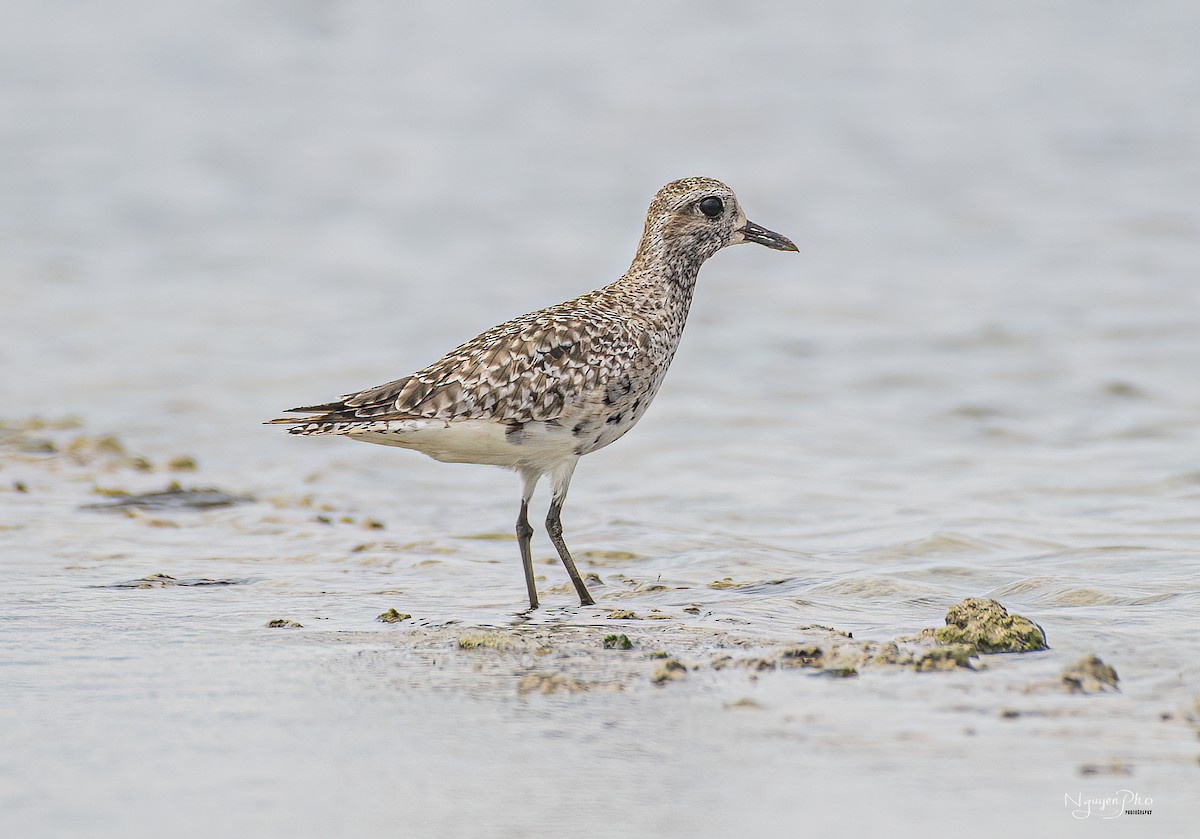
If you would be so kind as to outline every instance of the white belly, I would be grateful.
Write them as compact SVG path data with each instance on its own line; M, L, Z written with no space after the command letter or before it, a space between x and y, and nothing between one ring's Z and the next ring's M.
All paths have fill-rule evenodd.
M345 433L347 437L366 442L395 446L416 450L442 462L486 464L512 468L529 467L545 471L573 457L576 442L569 429L557 423L531 422L513 426L487 420L405 420L387 423L388 429Z

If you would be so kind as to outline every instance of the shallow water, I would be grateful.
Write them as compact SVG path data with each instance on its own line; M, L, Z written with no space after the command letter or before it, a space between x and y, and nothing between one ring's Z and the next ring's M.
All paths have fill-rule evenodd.
M81 428L36 432L64 449L75 435L111 433L156 466L146 473L104 453L78 458L5 450L0 463L0 546L7 583L0 601L0 826L13 835L322 835L397 829L444 835L595 835L595 826L678 835L779 835L916 825L1064 835L1075 825L1062 795L1132 789L1157 801L1138 829L1181 836L1196 817L1200 491L1200 108L1200 13L1188 2L1138 8L1065 3L1001 11L937 2L911 11L880 4L606 6L601 8L236 4L27 5L0 34L0 95L9 123L0 136L0 337L5 419L79 416ZM597 609L575 609L561 567L547 560L535 628L568 633L563 648L585 656L572 627L621 627L639 642L707 660L723 631L770 646L821 623L879 642L935 624L964 596L991 596L1046 628L1050 652L990 658L981 673L867 673L855 680L704 670L660 689L630 675L619 692L520 697L509 659L464 659L452 643L457 628L515 626L524 595L512 530L519 490L513 475L340 440L298 440L257 424L281 410L401 376L494 322L610 281L628 264L648 198L665 181L693 173L720 177L736 189L751 218L796 240L801 256L738 247L704 268L684 345L651 412L627 438L580 464L564 519L583 571L599 575ZM103 511L91 487L151 493L173 480L257 500L223 509ZM1027 691L1090 651L1121 674L1121 694L1086 697ZM397 628L372 621L391 607L414 615ZM162 464L187 453L201 469L170 474ZM609 622L615 607L670 620ZM295 619L303 630L266 630L272 618ZM763 707L726 709L723 702L751 697ZM534 554L554 555L540 532Z

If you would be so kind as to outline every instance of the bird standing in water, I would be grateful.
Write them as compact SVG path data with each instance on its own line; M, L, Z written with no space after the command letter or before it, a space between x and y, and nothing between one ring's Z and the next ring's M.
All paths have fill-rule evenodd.
M545 527L584 606L594 603L564 541L560 516L577 460L618 440L642 417L658 390L678 348L700 266L723 247L749 241L780 251L797 251L791 240L747 220L730 188L715 179L696 177L674 181L660 189L650 204L641 241L629 270L613 283L560 304L526 314L489 329L416 373L324 404L290 409L288 413L308 415L269 420L298 435L339 435L358 440L413 449L444 462L488 464L514 469L522 479L522 497L516 529L531 609L539 607L530 547L533 530L528 521L528 505L540 477L549 474L553 491Z

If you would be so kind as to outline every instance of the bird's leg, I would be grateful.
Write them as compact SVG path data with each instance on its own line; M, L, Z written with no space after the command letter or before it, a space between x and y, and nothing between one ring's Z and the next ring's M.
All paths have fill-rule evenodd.
M520 550L530 604L530 609L537 609L539 605L532 564L531 549L531 538L534 531L528 520L528 504L540 475L536 473L522 472L523 492L519 516L516 525L516 533Z
M594 601L576 567L564 539L560 517L575 461L572 461L552 474L553 494L546 521L547 532L559 555L580 598L580 605L594 605Z
M554 498L551 503L546 523L547 531L555 547L580 598L580 605L594 605L594 601L591 596L573 561L562 535L562 528L560 517L562 502L562 498Z
M537 609L539 605L532 565L531 550L531 538L534 531L527 518L528 502L523 499L521 503L520 513L516 525L516 530L525 576L530 604L530 609Z

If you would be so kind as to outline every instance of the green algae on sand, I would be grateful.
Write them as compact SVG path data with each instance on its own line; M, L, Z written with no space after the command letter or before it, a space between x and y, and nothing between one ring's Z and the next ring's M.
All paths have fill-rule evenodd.
M399 623L412 618L412 614L404 613L399 612L394 608L392 608L376 617L376 621L387 623Z
M1049 649L1044 631L1037 624L1022 616L1008 613L1004 606L995 600L978 598L968 598L950 608L946 615L946 626L933 630L933 637L940 644L966 644L981 654L1039 651Z
M1099 693L1109 691L1117 691L1119 678L1114 668L1104 663L1095 653L1085 656L1062 671L1059 678L1064 689L1072 693Z
M634 646L626 634L609 634L604 636L603 641L603 647L606 649L629 650Z
M670 682L679 680L686 677L687 669L683 663L676 659L668 658L660 662L656 667L651 677L651 682L656 685L664 685Z
M915 657L912 665L917 672L946 671L959 668L974 669L970 659L975 655L975 650L970 645L962 644L947 644L934 647Z
M519 646L516 640L508 634L496 632L485 632L483 633L474 633L461 636L457 642L458 649L467 650L490 649L503 650L514 650Z
M803 644L783 649L780 653L780 667L810 667L819 668L823 666L825 659L825 652L821 647L815 644Z

